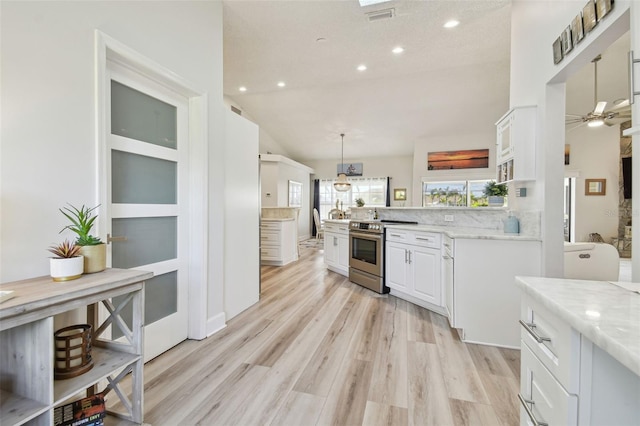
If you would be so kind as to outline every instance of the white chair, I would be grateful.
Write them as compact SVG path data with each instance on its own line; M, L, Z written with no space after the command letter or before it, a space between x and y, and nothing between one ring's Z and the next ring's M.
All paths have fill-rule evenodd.
M314 221L316 228L316 239L318 239L322 237L320 236L324 237L324 225L321 223L318 210L314 207L313 212Z

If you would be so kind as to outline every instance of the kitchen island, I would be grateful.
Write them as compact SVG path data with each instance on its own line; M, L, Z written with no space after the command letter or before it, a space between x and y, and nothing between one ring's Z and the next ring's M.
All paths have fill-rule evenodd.
M516 277L515 283L522 293L521 316L521 424L535 420L552 424L611 425L640 424L640 301L640 284L536 277Z

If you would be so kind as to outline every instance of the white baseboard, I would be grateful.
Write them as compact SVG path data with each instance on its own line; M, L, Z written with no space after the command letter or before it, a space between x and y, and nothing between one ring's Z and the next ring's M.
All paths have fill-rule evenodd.
M226 322L225 313L223 312L208 319L207 322L207 337L211 336L226 327Z

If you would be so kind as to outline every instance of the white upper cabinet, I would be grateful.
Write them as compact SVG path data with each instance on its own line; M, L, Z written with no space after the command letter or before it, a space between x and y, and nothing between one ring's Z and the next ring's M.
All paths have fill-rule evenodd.
M496 123L497 131L496 163L497 167L497 175L496 180L500 182L534 180L536 176L536 125L537 113L535 105L525 107L517 107L511 110Z

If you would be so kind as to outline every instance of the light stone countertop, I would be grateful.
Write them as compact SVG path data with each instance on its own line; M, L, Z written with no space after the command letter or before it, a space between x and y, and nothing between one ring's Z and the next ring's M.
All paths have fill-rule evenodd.
M264 222L278 222L293 221L296 219L294 218L261 218L261 221Z
M640 377L640 294L621 287L615 283L610 282L538 277L516 277L516 285L526 294L541 304L567 323Z
M398 224L400 225L386 225L387 228L399 229L415 231L434 232L443 233L452 238L469 239L482 239L507 240L530 241L542 241L539 237L530 236L519 234L507 234L500 230L495 229L469 228L452 227L431 225L425 225L421 224L415 225L407 224L409 225Z
M346 224L350 224L348 223L352 220L348 219L324 219L323 222L327 223Z

